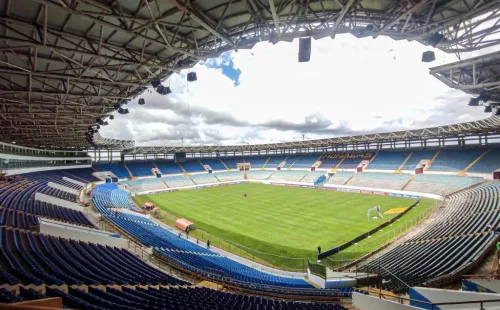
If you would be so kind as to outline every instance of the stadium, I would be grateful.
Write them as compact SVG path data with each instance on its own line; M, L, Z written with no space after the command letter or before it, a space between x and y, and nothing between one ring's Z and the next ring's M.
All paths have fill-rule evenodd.
M333 309L499 309L500 300L500 0L420 0L416 1L336 0L165 0L1 0L0 102L0 308L11 309ZM308 63L315 40L335 40L336 35L415 42L426 49L418 63L428 67L429 78L470 97L467 109L484 109L484 119L421 128L336 136L265 143L203 144L152 145L101 135L101 127L130 113L133 105L148 106L147 93L169 97L174 86L168 81L181 72L187 83L204 83L193 68L198 64L232 51L249 50L261 42L299 42L298 61ZM456 56L459 60L429 67L437 52ZM415 92L427 92L415 84Z

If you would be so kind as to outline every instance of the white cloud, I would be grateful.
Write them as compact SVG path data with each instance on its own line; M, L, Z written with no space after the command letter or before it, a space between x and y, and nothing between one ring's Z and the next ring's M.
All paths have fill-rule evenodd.
M429 68L456 60L455 56L435 50L437 60L429 64L420 62L422 52L429 48L414 42L394 41L385 37L358 39L346 34L332 40L328 38L313 42L310 63L297 63L298 42L272 44L263 42L255 46L253 50L241 50L230 54L235 68L241 70L238 86L216 66L229 63L227 57L209 61L212 68L199 64L193 69L197 73L198 81L187 84L186 72L172 76L166 84L171 86L173 93L167 96L145 93L146 106L138 106L135 100L129 104L130 115L117 115L111 125L100 130L103 136L112 138L133 139L140 145L179 145L183 136L185 144L230 144L278 142L302 139L302 132L309 138L317 138L377 131L384 131L417 128L478 119L485 117L480 108L467 107L468 96L461 92L452 90L429 74Z

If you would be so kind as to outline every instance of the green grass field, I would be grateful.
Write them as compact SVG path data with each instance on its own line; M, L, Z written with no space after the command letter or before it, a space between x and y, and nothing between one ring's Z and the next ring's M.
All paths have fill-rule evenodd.
M199 229L191 234L203 240L210 239L213 245L221 244L221 247L246 257L258 258L278 267L293 269L304 269L304 260L290 258L310 258L315 260L316 249L319 244L325 250L345 242L373 228L397 214L384 215L384 220L380 219L367 221L366 210L378 204L382 206L382 213L393 208L407 207L413 203L414 199L397 197L329 191L322 191L316 189L255 184L236 184L236 185L212 187L199 189L138 196L134 198L139 203L152 201L163 210L161 219L171 225L177 217L184 217L194 222ZM434 204L434 200L421 200L420 204L397 222L401 223L418 215ZM248 197L243 197L243 193L247 193Z

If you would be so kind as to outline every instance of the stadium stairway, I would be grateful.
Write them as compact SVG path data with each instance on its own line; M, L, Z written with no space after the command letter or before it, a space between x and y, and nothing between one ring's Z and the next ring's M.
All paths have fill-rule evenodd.
M441 151L439 148L438 150L431 160L430 164L425 167L424 170L424 171L429 169L432 165L436 159L439 155Z
M412 175L412 176L408 181L401 189L401 190L405 190L406 187L415 179L415 175Z
M229 171L231 170L227 167L227 165L221 160L223 159L219 159L219 160L228 172Z
M352 173L354 174L342 185L346 185L355 177L356 173Z
M465 175L466 172L474 165L482 159L485 155L489 153L491 149L489 147L487 150L480 155L473 161L462 171L457 174L461 175Z
M399 173L405 165L409 159L410 159L413 154L413 152L410 152L410 153L403 162L398 168L396 171Z
M264 169L269 161L271 157L270 155L268 158L261 168L262 169Z
M288 169L292 168L292 166L301 158L299 157L301 156L297 157L293 163L288 167Z
M131 179L135 178L129 168L125 162L123 162L123 164L129 174Z
M152 163L154 167L155 168L159 170L157 171L160 171L161 173L161 171L157 165L153 160Z
M347 157L343 157L345 158L342 158L339 162L332 170L335 172L336 172L338 168L342 163L345 159Z

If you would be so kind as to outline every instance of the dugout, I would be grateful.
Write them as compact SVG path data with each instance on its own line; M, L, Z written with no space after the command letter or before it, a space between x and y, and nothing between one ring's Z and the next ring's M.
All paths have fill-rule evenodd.
M194 223L184 218L181 218L176 220L175 225L177 227L183 231L185 231L189 229L191 231L195 229L196 229Z

